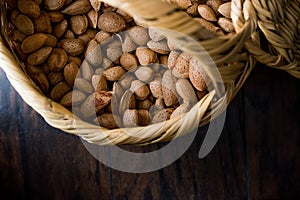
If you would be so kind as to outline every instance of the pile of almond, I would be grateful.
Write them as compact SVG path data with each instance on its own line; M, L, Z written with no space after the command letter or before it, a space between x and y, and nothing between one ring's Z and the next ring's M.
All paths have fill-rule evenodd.
M124 127L144 126L165 121L187 112L202 98L207 94L207 86L208 80L198 61L176 47L176 45L160 34L156 29L145 27L122 10L112 7L98 0L6 0L8 15L12 26L9 36L12 47L18 58L24 65L27 73L46 96L70 109L81 118L91 120L109 129ZM230 16L230 2L218 0L168 0L177 3L181 8L209 30L220 34L235 33Z

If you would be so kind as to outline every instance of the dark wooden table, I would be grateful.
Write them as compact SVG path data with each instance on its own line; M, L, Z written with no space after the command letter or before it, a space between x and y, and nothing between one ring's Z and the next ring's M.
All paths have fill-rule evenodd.
M283 72L261 66L257 66L242 89L228 108L225 126L220 139L211 153L203 159L198 159L198 154L201 144L205 127L200 129L196 139L186 153L174 163L161 170L143 174L133 174L116 171L102 164L89 154L78 137L64 133L47 125L41 117L27 105L23 101L10 85L4 73L0 70L0 191L1 199L6 196L10 199L281 199L300 198L300 81ZM158 144L147 147L140 147L126 146L126 150L139 151L151 150L160 146Z

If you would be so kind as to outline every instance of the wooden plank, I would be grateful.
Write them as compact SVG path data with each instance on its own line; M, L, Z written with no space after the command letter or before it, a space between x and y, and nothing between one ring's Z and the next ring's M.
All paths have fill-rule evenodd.
M197 137L189 149L182 157L172 164L161 170L144 174L133 174L121 172L114 170L112 172L113 179L114 197L117 199L228 199L232 198L241 199L247 199L248 191L247 177L245 143L243 117L244 119L243 106L243 99L241 93L228 109L228 114L224 129L220 139L217 145L207 157L203 159L198 158L199 149L202 143L203 137L206 132L207 127L203 127L199 129ZM124 149L135 152L149 151L149 148L128 146ZM158 145L152 148L153 151L163 145Z
M300 182L299 183L300 173L300 161L299 157L300 147L300 114L300 95L299 91L300 85L300 81L294 78L285 72L263 68L260 65L254 72L245 86L245 111L247 114L245 119L246 125L246 134L248 158L249 167L250 189L251 199L288 199L299 198Z
M1 193L11 194L31 199L73 199L82 198L93 199L100 196L106 199L111 199L110 169L101 164L88 153L78 137L66 134L49 126L38 114L25 104L12 88L10 88L7 80L2 70L0 73L0 110L1 114L0 119L0 167L1 171L0 176Z

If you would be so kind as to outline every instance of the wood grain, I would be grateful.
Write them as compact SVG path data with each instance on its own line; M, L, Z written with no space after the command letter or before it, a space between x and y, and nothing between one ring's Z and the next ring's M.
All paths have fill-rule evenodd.
M199 128L196 138L188 150L174 163L158 171L141 174L134 174L117 171L106 166L95 159L86 149L78 137L64 133L49 126L44 121L38 114L25 104L8 82L4 73L0 70L0 196L8 195L9 199L176 199L270 199L295 198L300 197L300 161L299 157L300 149L300 114L300 95L299 91L300 81L293 78L284 72L268 69L258 66L248 80L245 85L228 108L225 125L220 139L215 147L205 159L199 159L198 155L207 127ZM127 146L120 146L124 149L135 152L149 152L160 148L165 144L156 144L145 147ZM103 156L111 156L109 151L100 150L99 154Z

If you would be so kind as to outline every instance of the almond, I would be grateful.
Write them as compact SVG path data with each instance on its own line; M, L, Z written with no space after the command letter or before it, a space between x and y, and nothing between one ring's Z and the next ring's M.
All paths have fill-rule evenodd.
M58 10L64 6L65 2L65 0L43 0L44 6L47 9L53 11Z
M132 70L134 70L138 65L138 60L136 56L132 54L128 53L124 53L120 58L120 63L123 68L129 71Z
M142 126L146 126L150 124L151 122L151 116L148 110L138 110L138 125Z
M125 111L123 118L123 123L124 127L134 127L138 126L138 121L139 123L138 116L138 111L134 109L129 109Z
M112 92L108 91L99 91L94 93L95 95L95 108L96 112L98 112L106 106L111 102Z
M177 58L179 57L180 53L176 51L171 51L168 58L168 68L172 70L174 67L176 63Z
M32 65L39 65L41 64L48 58L52 51L52 47L43 47L29 55L27 59L27 62Z
M85 45L89 43L90 41L94 39L97 33L97 32L96 30L88 29L86 32L78 36L78 39L82 40L84 44Z
M219 6L224 2L221 0L207 0L206 3L206 5L210 6L217 15L218 11Z
M66 64L68 60L68 57L66 53L63 49L58 48L54 48L48 59L47 64L49 67L51 71L59 71L63 69L63 68Z
M67 29L68 25L68 21L65 19L63 20L54 27L53 34L56 38L61 38L65 33Z
M137 46L129 36L126 32L124 38L122 45L122 51L125 53L134 52L132 51L136 50Z
M102 55L101 47L100 46L96 40L91 40L88 44L86 49L85 56L86 61L90 63L93 66L97 66L101 64L103 60Z
M43 46L46 42L48 38L48 36L42 33L36 33L38 34L31 35L26 38L22 43L21 46L22 51L25 53L31 53L37 50Z
M90 82L87 80L83 78L76 78L74 83L74 87L85 93L93 93L93 88Z
M14 23L18 30L23 33L27 35L29 35L33 34L35 29L34 26L33 22L32 21L28 16L21 14L19 14L14 21Z
M92 78L92 85L95 91L107 91L108 89L108 88L107 82L103 75L93 75Z
M193 88L190 82L186 79L178 79L176 83L176 90L178 94L183 100L185 102L193 105L197 103L197 97Z
M156 42L160 41L166 38L164 36L160 34L159 29L155 28L149 28L148 30L149 36L151 39L152 40Z
M79 39L62 39L62 40L58 42L58 47L59 47L65 50L65 52L71 56L77 56L83 52L84 48L84 43Z
M133 41L138 45L141 46L145 46L148 42L150 39L149 35L148 34L148 30L146 28L139 26L133 26L135 27L131 27L128 31L128 34L132 40Z
M146 82L144 83L149 83L154 77L154 73L152 69L149 67L139 67L135 72L136 77L141 81Z
M220 5L218 9L218 12L222 15L227 18L231 18L231 2L227 2L225 3Z
M48 75L48 79L50 84L53 86L54 86L60 82L63 81L64 77L62 72L50 72Z
M80 68L81 74L82 77L88 80L92 80L91 79L94 73L94 71L90 64L86 61L83 61Z
M204 5L200 4L198 7L198 11L201 17L202 17L206 20L211 21L217 21L217 20L216 16L214 12L208 5Z
M171 70L167 70L164 74L162 78L162 90L165 104L169 107L177 104L178 100L176 95L177 95L176 91L175 82L176 82L174 76L173 78L172 72Z
M97 28L99 15L97 14L99 14L98 11L92 10L87 13L87 17L89 22L90 28L91 26L94 30L95 29Z
M105 70L103 74L108 81L117 81L125 74L125 70L121 67L120 66L116 66Z
M170 50L169 48L166 40L162 40L157 42L152 40L150 40L147 44L148 47L155 52L161 54L169 54Z
M90 11L91 7L91 5L89 1L90 0L77 0L75 1L62 11L62 13L70 15L81 15L86 13Z
M149 83L149 87L153 96L156 98L158 98L163 99L164 95L163 97L162 86L161 78L158 74L155 79Z
M84 15L75 15L77 16L72 16L70 19L70 26L72 30L75 34L80 35L82 34L87 30L88 26L88 20L86 16Z
M202 65L200 61L198 59L194 58L192 58L190 62L189 74L189 78L194 87L198 90L201 91L205 90L207 88L206 81L208 81L209 80L201 65Z
M190 58L187 54L183 52L179 56L176 60L175 65L173 68L172 73L176 78L188 78L189 76L189 66Z
M185 113L189 112L192 107L191 105L187 103L184 103L182 104L176 108L172 114L171 113L170 119L176 118L177 117L183 114L184 113Z
M73 62L72 62L68 64L64 67L63 75L64 73L64 77L69 86L72 87L74 86L74 82L78 74L79 69L77 64Z
M135 79L136 81L136 78L134 76L127 73L124 78L123 76L121 80L119 80L119 82L123 89L127 89L130 88L131 84Z
M139 101L137 101L137 108L141 110L150 110L150 108L151 108L153 104L152 102L148 97L147 99Z
M97 118L99 125L106 128L110 129L114 129L119 127L120 123L120 119L118 119L119 117L114 115L111 113L104 113L100 115Z
M230 33L235 31L233 30L235 30L231 19L221 17L220 19L219 17L218 23L219 25L224 31Z
M89 0L91 5L96 12L98 12L100 9L102 3L101 0Z
M126 23L124 19L118 14L114 12L106 12L99 16L98 23L98 28L102 30L110 33L114 33L122 31L126 26Z
M77 105L81 103L86 99L86 95L80 91L78 90L74 90L68 93L61 99L60 104L67 107L71 107L73 105Z
M47 13L43 12L42 12L40 16L36 19L34 21L34 25L36 32L45 33L50 33L52 32L52 28L50 18Z
M126 90L120 100L119 107L119 114L123 115L126 110L129 109L135 109L136 107L136 103L133 92L129 90Z
M18 0L18 5L19 11L31 18L34 19L38 18L40 16L41 12L39 7L38 4L37 4L32 0Z
M67 83L63 81L63 82L58 83L52 90L50 95L51 99L57 102L61 102L60 101L64 95L71 91L72 89Z
M152 124L164 122L170 119L170 117L174 110L173 108L166 108L168 109L164 109L160 111L155 114L152 120Z
M146 99L149 95L150 94L150 90L149 90L148 86L139 80L136 80L131 83L130 91L131 89L132 93L133 91L137 100L142 100Z
M147 64L153 63L157 61L157 54L155 52L148 48L144 47L138 47L136 50L136 55L138 59L140 64L144 66L149 65Z

